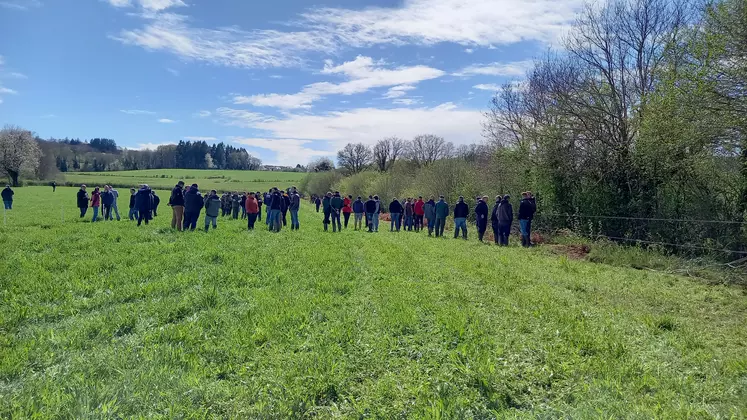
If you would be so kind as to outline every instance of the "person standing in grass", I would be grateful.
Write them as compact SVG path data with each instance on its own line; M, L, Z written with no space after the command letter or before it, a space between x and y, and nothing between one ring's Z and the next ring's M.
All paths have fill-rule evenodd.
M279 190L276 187L272 189L270 217L270 230L277 233L281 231L282 225L282 212L283 198Z
M502 197L496 196L496 205L494 206L491 218L496 244L503 246L508 246L511 226L513 219L513 208L509 201L510 197L508 194Z
M53 193L56 192L56 183L54 180L52 183L53 191Z
M245 192L241 194L240 206L241 208L241 219L243 220L247 218L246 207L246 200L248 196L249 195Z
M454 213L455 228L454 239L458 238L459 230L462 229L462 235L463 239L467 240L467 218L469 213L469 209L468 205L464 201L464 197L460 196L456 205L455 204Z
M247 224L248 230L254 230L256 220L259 213L259 200L257 200L257 197L254 192L250 192L246 198L245 205L245 209L247 216Z
M378 232L381 210L381 203L380 198L378 195L374 195L374 199L376 203L376 211L373 219L372 222L374 225L374 232Z
M109 186L109 188L114 198L111 209L116 216L117 221L121 221L120 215L118 211L118 192L113 186ZM113 216L112 219L113 221Z
M440 196L438 201L435 206L435 217L436 221L435 225L436 231L436 237L442 237L444 232L446 219L449 215L450 212L448 203L445 202L444 196Z
M428 222L428 235L432 236L435 226L436 219L436 215L435 208L436 204L432 195L427 203L424 204L424 216Z
M205 232L208 232L210 223L212 223L213 229L217 229L217 220L221 210L221 202L216 190L211 190L209 195L207 195L204 201L205 215L205 219L204 228Z
M137 226L141 226L141 224L144 220L147 226L152 218L152 204L151 189L147 184L143 184L140 188L136 194L136 205L138 209L138 221Z
M300 228L298 213L300 209L300 204L301 200L300 196L294 187L291 194L291 201L289 209L291 216L291 230L299 230Z
M152 215L153 217L157 217L157 209L160 203L160 197L156 194L155 190L151 189L152 207Z
M182 222L184 214L184 208L185 202L183 188L185 182L180 180L173 189L168 204L168 206L172 207L172 218L171 227L172 229L176 228L178 231L182 231Z
M414 217L414 207L411 198L407 198L405 203L404 214L404 226L405 230L409 231L413 231Z
M536 204L531 192L524 192L522 195L522 199L520 203L518 218L519 219L522 243L523 247L531 247L531 225L536 209Z
M6 184L6 186L3 190L1 194L4 205L5 210L11 210L13 201L14 192L11 188L9 184Z
M362 224L365 211L365 206L360 196L358 196L356 200L352 205L352 209L354 213L354 230L358 230L362 229Z
M366 202L364 206L367 220L368 232L374 232L375 222L374 224L374 219L377 218L377 211L378 205L376 201L373 196L369 196L369 198Z
M192 184L184 197L185 204L184 209L184 216L183 229L185 230L189 228L193 232L196 228L197 222L204 203L197 184Z
M413 207L414 207L414 215L415 231L418 232L423 229L424 209L425 204L422 196L419 196Z
M402 212L402 207L400 203L397 199L398 198L394 198L390 204L388 209L390 214L390 232L394 232L396 227L396 231L399 232L400 230L400 215Z
M232 219L236 220L239 216L240 202L240 198L237 192L234 192L231 197L231 209Z
M91 203L90 205L93 209L93 213L92 222L96 222L98 219L99 208L101 204L101 195L99 186L95 188L91 195Z
M82 184L77 194L77 206L80 210L80 218L82 218L86 215L88 207L89 200L89 196L86 190L86 185Z
M336 191L330 201L332 221L333 232L342 231L341 218L341 214L344 202L339 191Z
M285 227L287 224L287 213L289 209L291 201L289 196L289 192L287 191L283 191L282 193L281 191L282 200L281 205L282 221L282 225Z
M488 198L489 197L485 196L478 200L475 210L476 216L476 222L478 233L478 238L481 243L484 237L484 234L487 228L487 224L489 209L487 203Z
M101 203L102 201L104 220L106 221L111 220L111 211L114 199L114 196L110 189L109 185L105 185L103 193L101 195Z
M136 204L136 192L135 188L131 188L130 190L131 194L129 202L129 220L133 221L137 219L138 219L138 212Z
M258 208L257 216L257 220L261 221L262 219L262 209L263 201L261 198L261 194L258 190L255 195L255 199L257 200Z
M331 192L327 192L324 197L322 201L322 208L324 217L323 221L324 227L324 231L327 231L331 216L331 204L332 194Z
M344 218L344 228L347 229L350 216L352 212L352 200L353 196L351 195L346 196L343 201L343 206L342 210Z
M272 210L272 189L270 189L270 191L264 195L264 202L266 209L267 216L266 219L266 225L272 230L271 224L272 224L271 212Z
M320 207L322 203L322 200L317 196L314 201L316 208L316 212L319 213Z

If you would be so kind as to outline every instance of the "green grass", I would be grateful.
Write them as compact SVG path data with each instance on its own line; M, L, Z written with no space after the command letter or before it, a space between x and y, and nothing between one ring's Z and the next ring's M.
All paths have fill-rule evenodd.
M688 278L568 259L538 249L504 248L452 239L432 239L413 233L323 233L320 215L304 204L300 232L245 231L243 222L220 219L218 231L177 233L169 229L170 210L164 205L154 224L138 228L128 221L91 223L77 219L74 188L17 188L16 202L0 235L0 418L287 418L291 417L398 418L743 418L747 416L747 294L739 287L706 284Z
M197 183L202 191L213 189L220 191L268 191L272 186L284 189L298 184L305 174L289 172L249 171L227 170L156 169L158 170L150 170L82 173L70 172L64 174L65 182L69 185L87 184L89 186L102 186L107 184L122 188L133 187L146 182L153 188L166 190L172 188L178 180L182 179L188 184Z

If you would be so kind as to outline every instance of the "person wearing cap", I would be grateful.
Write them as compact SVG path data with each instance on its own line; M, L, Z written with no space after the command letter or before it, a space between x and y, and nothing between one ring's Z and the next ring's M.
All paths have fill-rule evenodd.
M217 229L217 220L221 210L222 204L216 190L211 190L209 195L206 196L204 200L205 215L204 228L205 232L208 232L210 224L212 223L213 229Z
M184 196L184 216L183 229L185 230L189 228L192 232L196 229L197 221L202 208L204 204L202 196L199 191L197 184L192 184L191 186Z
M6 187L3 189L1 194L4 205L5 210L11 210L13 201L14 191L11 189L10 184L6 184Z
M442 237L445 227L445 223L450 211L448 203L445 202L445 198L442 194L435 206L435 215L436 221L435 225L436 231L436 237Z
M487 225L489 209L487 203L488 198L489 197L485 196L478 200L475 210L477 230L478 230L478 238L481 243L484 237L484 234L487 228Z
M513 219L513 208L509 201L510 197L509 195L502 196L496 196L496 202L491 216L491 220L496 244L502 246L508 246L511 226Z
M454 213L455 228L454 239L458 238L459 231L462 230L462 235L463 239L467 240L467 218L469 213L469 209L468 205L464 201L464 197L460 196L456 205L455 204Z
M523 247L531 247L531 225L536 209L536 204L531 192L527 191L527 192L522 193L522 199L520 202L518 218L519 219L522 243Z
M83 183L77 193L77 206L80 210L80 218L82 218L86 215L88 207L89 197L88 193L86 191L87 186Z
M151 189L147 184L143 184L136 194L136 203L138 210L138 221L137 226L141 226L143 220L147 226L152 217L152 204Z
M168 206L172 207L172 216L171 227L172 229L176 228L178 231L182 231L182 223L184 215L184 209L185 203L183 187L184 187L184 181L180 180L173 189L168 204Z

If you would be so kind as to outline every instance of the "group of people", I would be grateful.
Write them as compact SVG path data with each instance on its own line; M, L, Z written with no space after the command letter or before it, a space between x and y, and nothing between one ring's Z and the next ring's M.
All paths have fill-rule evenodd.
M401 200L394 198L388 205L390 220L390 231L398 233L401 229L418 232L427 228L429 236L443 237L446 223L452 209L441 195L437 202L433 196L426 202L421 195L418 199L408 198ZM360 196L353 200L352 194L345 197L339 191L326 193L323 197L313 196L312 201L316 206L317 213L322 208L324 216L324 231L331 223L333 232L342 231L341 215L344 219L344 228L348 227L350 215L354 214L354 230L362 230L364 218L368 232L378 232L379 222L382 206L378 195L371 195L365 202ZM514 218L514 212L509 195L496 196L492 211L488 205L489 196L476 197L475 216L478 238L482 242L490 220L495 243L502 246L508 246L510 233ZM531 192L522 193L518 216L523 247L531 246L531 225L536 209L536 202ZM454 238L458 238L460 233L463 239L468 239L467 222L470 212L470 208L461 195L453 208L454 230Z
M95 187L93 191L89 194L87 190L87 186L83 183L77 193L77 206L80 211L80 218L85 217L89 208L93 209L92 223L99 221L99 211L102 207L102 212L105 220L115 220L120 221L121 217L118 208L118 204L119 192L113 187L109 185L105 185L102 192L101 187ZM147 184L142 184L138 190L134 188L130 189L129 213L128 216L129 220L133 221L137 220L139 227L143 220L146 224L155 216L157 216L157 209L160 203L160 199L154 190L150 189Z
M287 212L291 214L291 231L300 229L298 214L300 207L300 196L295 186L284 191L274 188L264 194L260 192L235 193L225 193L219 196L216 190L212 190L203 197L197 183L185 188L184 181L179 181L173 188L168 205L172 208L172 227L180 231L185 230L195 230L201 211L205 208L204 229L208 232L210 225L216 229L219 214L237 219L241 211L241 219L247 219L247 228L251 230L255 229L256 221L262 221L262 206L266 206L266 225L270 231L279 232L283 226L287 226Z

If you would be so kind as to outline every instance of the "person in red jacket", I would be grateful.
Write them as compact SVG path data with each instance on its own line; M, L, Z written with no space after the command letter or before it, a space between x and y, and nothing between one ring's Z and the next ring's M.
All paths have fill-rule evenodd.
M343 206L342 210L344 218L344 227L347 228L349 219L352 212L352 200L353 196L351 195L346 196L343 201Z
M247 197L245 203L245 209L247 214L248 222L248 230L253 230L256 221L259 213L259 203L254 193L250 192Z
M98 216L99 208L101 204L101 197L100 188L96 187L92 193L90 201L91 203L90 207L93 208L93 215L92 222L96 222L98 220Z
M425 204L422 197L420 195L414 205L415 218L414 216L415 226L415 230L416 232L420 231L423 227L424 215L424 206Z

